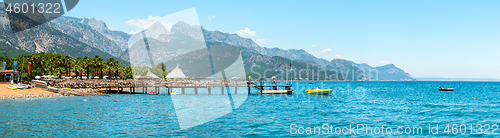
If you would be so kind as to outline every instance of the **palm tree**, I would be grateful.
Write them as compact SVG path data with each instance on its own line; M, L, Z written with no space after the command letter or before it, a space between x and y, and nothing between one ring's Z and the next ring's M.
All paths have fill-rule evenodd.
M61 74L62 73L58 71L61 71L57 69L60 67L62 67L63 62L62 55L57 55L51 58L52 61L50 65L51 65L50 69L52 69L50 70L54 72L50 75L58 76L59 78Z
M112 69L111 67L106 64L108 63L104 63L103 66L103 68L104 72L102 73L106 72L106 76L110 77L111 76L110 73Z
M80 77L81 79L80 74L79 72L81 67L80 68L81 63L80 65L81 59L80 57L76 57L73 61L73 65L72 67L74 72L75 70L76 77Z
M122 62L118 61L114 61L113 65L115 72L115 78L118 78L119 70L121 66Z
M111 75L111 71L114 71L114 64L115 60L112 58L110 58L108 59L106 64L107 64L109 68L108 69L108 76L111 77L110 73Z
M39 76L43 75L42 70L43 67L42 67L44 59L43 54L45 53L43 52L39 53L38 53L34 55L35 58L38 64L37 65L38 71L39 69L38 74Z
M57 63L56 68L58 69L56 69L58 73L58 75L56 76L61 77L63 73L67 72L68 68L67 68L68 56L60 54L58 55L57 56L57 61L56 59Z
M90 58L88 59L89 65L89 67L93 68L89 71L91 71L91 76L96 76L95 73L96 73L95 70L96 72L95 68L97 67L95 67L97 63L96 62L94 58Z
M104 63L103 62L103 58L97 55L96 57L95 55L95 60L97 61L97 65L99 69L99 75L102 80L103 76L103 67Z
M52 66L55 66L52 64L54 64L52 60L53 60L53 58L47 57L46 56L45 61L42 66L43 67L42 71L43 70L45 75L52 75L52 70L53 72Z
M100 74L99 74L101 79L103 79L103 66L105 66L105 63L103 62L103 58L99 56L98 55L97 59L99 62L99 70Z
M90 64L89 61L88 57L86 56L85 55L82 59L82 62L81 63L83 68L85 69L87 79L89 76L89 68L88 68Z
M71 77L71 57L69 56L65 56L64 59L64 67L66 70L66 72L67 76L65 77Z

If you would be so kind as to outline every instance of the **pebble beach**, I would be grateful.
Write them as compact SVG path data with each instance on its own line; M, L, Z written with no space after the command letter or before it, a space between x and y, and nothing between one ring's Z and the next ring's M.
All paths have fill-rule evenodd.
M70 96L110 96L99 92L95 89L85 88L87 89L76 89L72 90L60 89L56 92L48 91L47 89L41 88L36 87L28 89L20 89L12 90L7 88L8 84L0 84L0 100L18 99L21 98L40 98L49 97Z
M63 95L56 93L48 91L45 89L35 87L30 89L14 90L9 89L6 87L10 85L8 84L0 84L0 99L3 100L13 99L24 98L34 98L53 97L58 97Z

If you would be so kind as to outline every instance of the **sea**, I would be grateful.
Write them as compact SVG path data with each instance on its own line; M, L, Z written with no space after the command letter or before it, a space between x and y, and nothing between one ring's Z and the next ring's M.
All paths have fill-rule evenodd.
M225 89L224 94L220 93L220 88L213 88L210 96L201 88L196 96L192 90L186 89L185 94L180 94L181 89L174 89L178 95L167 95L166 90L160 90L160 94L113 94L109 96L61 97L48 98L0 100L0 137L500 137L498 127L500 123L500 82L423 81L352 82L318 81L295 81L290 83L294 92L290 95L260 95L256 88L251 88L250 95L247 88ZM329 96L309 95L305 90L317 87L334 90ZM438 91L439 87L455 88L455 91Z

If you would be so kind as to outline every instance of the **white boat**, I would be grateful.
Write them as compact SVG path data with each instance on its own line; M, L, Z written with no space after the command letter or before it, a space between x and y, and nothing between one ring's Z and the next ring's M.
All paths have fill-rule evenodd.
M49 86L47 87L49 90L53 90L57 91L59 89L54 87Z
M37 85L43 85L44 86L48 84L44 81L36 80L32 80L33 83Z
M12 87L16 87L18 89L24 89L24 87L16 85L9 85Z
M19 89L27 89L32 88L30 86L22 84L16 84L13 86L15 86Z
M454 88L445 88L439 87L439 89L437 90L442 91L454 91Z
M291 94L293 90L262 90L262 94Z

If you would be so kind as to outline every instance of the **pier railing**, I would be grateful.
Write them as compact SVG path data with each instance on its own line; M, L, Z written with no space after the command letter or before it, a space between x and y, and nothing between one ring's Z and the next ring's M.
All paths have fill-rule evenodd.
M134 93L139 94L144 94L148 93L148 89L154 88L153 94L160 94L160 89L167 89L167 94L171 94L173 92L172 89L177 88L181 89L181 94L185 94L185 89L194 89L195 94L198 94L198 89L208 89L208 94L212 94L212 88L220 88L220 94L224 94L226 88L226 92L227 91L233 88L236 95L238 92L238 87L244 87L248 88L248 94L251 94L251 89L255 88L260 92L257 94L292 94L293 90L291 85L285 84L265 84L261 82L256 83L243 81L239 81L227 82L223 81L193 82L167 82L161 81L157 82L147 81L140 81L136 82L130 81L108 82L99 81L95 82L77 81L69 83L63 81L60 83L55 83L57 87L64 88L78 89L83 88L89 88L96 89L105 93L113 92L122 93L124 89L129 89L128 93L132 94ZM136 90L141 90L140 93L137 93Z

